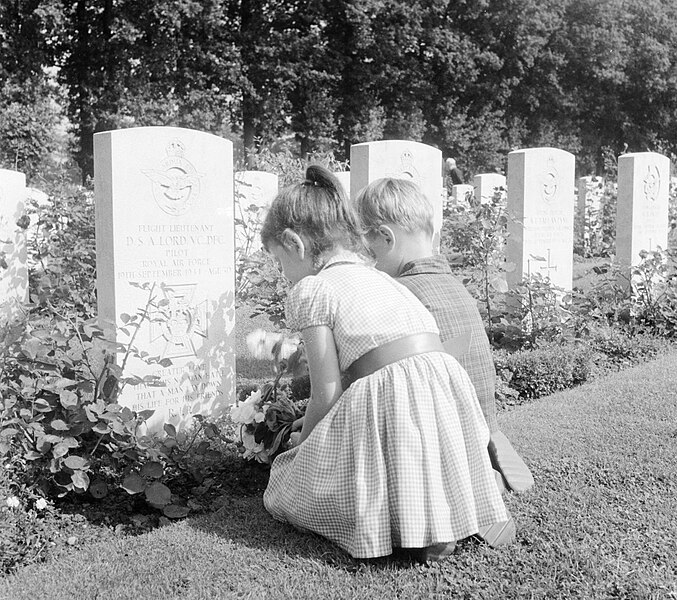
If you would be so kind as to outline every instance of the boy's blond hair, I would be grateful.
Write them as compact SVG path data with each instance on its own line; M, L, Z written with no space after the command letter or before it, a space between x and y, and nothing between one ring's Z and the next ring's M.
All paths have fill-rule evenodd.
M389 223L398 225L411 234L423 231L432 236L434 232L434 221L433 208L430 203L417 184L410 180L390 178L383 178L374 181L367 185L359 194L357 198L357 210L363 225L368 230L375 230L381 225Z

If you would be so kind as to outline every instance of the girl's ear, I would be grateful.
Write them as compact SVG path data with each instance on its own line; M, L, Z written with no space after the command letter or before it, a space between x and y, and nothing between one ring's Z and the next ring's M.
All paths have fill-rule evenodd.
M282 240L285 247L290 251L296 252L301 260L304 259L306 251L305 244L302 238L295 232L292 229L286 228L282 235Z
M386 244L390 248L394 247L396 241L395 234L392 228L387 225L382 225L378 227L378 232Z

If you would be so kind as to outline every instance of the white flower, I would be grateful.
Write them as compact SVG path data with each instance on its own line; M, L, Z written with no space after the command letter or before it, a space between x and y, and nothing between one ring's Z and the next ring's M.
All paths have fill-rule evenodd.
M273 346L282 338L282 334L269 332L262 329L258 329L247 335L246 340L247 345L253 357L259 359L264 359L273 360Z
M263 443L256 443L255 440L254 435L247 432L241 432L241 439L245 449L243 456L244 459L250 460L253 458L259 462L264 463L268 463L269 461L268 453L264 447Z
M255 405L245 402L240 403L240 404L232 406L230 412L231 419L235 422L246 425L253 423L257 411Z
M47 501L43 498L39 498L36 502L34 507L38 510L44 510L47 506Z
M14 496L8 496L6 500L6 505L11 508L17 508L20 506L20 502L18 498Z
M262 399L262 393L261 388L250 393L250 395L245 399L244 403L251 404L258 404Z
M258 411L257 405L261 400L261 390L256 390L250 394L248 398L245 401L231 407L230 412L230 417L234 422L242 424L252 424Z
M282 341L279 356L280 359L287 359L293 354L297 351L299 343L299 339L295 338L289 338Z

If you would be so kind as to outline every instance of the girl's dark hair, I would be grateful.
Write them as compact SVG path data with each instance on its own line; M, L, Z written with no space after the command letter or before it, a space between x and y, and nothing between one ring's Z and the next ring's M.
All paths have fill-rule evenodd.
M284 245L284 233L290 229L298 235L304 235L311 243L310 253L317 261L321 255L339 245L351 250L358 251L363 250L361 229L357 215L340 182L330 171L319 165L312 165L307 168L304 181L289 186L280 191L272 203L265 217L261 232L262 243L267 250L271 244Z

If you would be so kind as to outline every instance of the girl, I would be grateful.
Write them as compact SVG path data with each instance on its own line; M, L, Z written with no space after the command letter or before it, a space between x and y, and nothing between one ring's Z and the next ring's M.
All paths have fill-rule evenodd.
M287 324L302 334L307 353L312 393L297 446L275 458L264 498L266 509L277 519L328 538L358 559L390 555L395 547L424 550L423 557L432 560L452 551L455 541L477 533L480 528L508 519L486 451L489 433L472 385L465 371L442 348L433 316L407 289L367 264L357 253L362 249L361 226L338 180L321 166L308 167L305 181L284 189L275 199L265 218L261 234L264 247L275 256L292 285L287 302Z

